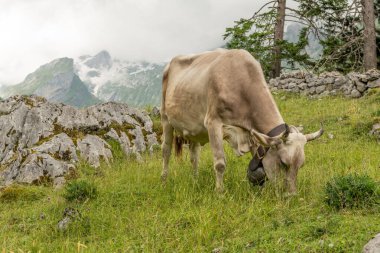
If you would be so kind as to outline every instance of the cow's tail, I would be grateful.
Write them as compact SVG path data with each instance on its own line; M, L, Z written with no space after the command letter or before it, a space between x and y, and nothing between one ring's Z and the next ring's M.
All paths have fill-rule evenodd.
M175 154L178 158L179 157L182 155L183 145L185 141L183 137L175 135L173 139L174 142L174 146Z

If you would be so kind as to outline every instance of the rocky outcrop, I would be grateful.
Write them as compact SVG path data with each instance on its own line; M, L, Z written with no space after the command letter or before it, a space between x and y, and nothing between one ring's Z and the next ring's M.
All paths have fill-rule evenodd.
M74 169L79 159L86 160L91 166L98 167L103 159L108 164L113 158L110 145L105 141L112 139L118 142L126 155L134 153L139 157L142 152L152 149L154 145L158 144L155 134L152 129L153 124L147 113L123 104L111 102L94 106L84 109L77 109L67 105L47 102L45 98L34 96L14 96L0 102L0 186L9 185L15 182L29 184L37 184L43 182L52 182L56 185L60 185L65 181L64 177Z
M364 247L362 251L364 253L379 253L380 251L380 233L379 233L367 243Z
M372 127L371 131L370 132L371 135L374 135L380 142L380 123L375 123Z
M299 71L284 73L279 77L269 81L269 86L272 91L282 90L314 97L322 97L332 95L342 94L347 97L358 98L364 95L367 90L380 87L380 70L373 69L364 73L359 73L353 72L346 75L336 72L327 72L317 75L310 73Z

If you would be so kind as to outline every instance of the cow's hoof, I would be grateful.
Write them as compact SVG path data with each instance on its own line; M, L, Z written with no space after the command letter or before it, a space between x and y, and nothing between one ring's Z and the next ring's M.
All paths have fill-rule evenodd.
M216 193L220 195L221 195L225 193L224 187L216 187L215 190Z
M161 180L164 184L167 180L167 174L161 174Z
M283 193L285 194L283 195L285 199L289 199L297 196L298 195L297 192L285 192L287 193Z

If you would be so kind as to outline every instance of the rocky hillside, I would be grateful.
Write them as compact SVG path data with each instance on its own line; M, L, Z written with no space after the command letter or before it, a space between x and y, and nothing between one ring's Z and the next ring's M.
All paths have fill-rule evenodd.
M86 86L74 72L74 63L73 59L67 58L59 58L38 68L36 71L28 75L22 83L16 85L5 87L1 87L0 92L1 97L5 98L14 95L29 95L33 94L44 97L50 101L55 102L60 102L78 107L85 107L102 102L91 94Z
M14 183L37 184L44 182L52 182L56 185L61 185L65 180L65 176L75 171L75 167L80 159L86 160L91 166L98 167L103 159L106 163L114 158L107 140L113 140L119 143L126 156L133 154L139 158L141 153L147 150L152 150L157 143L156 134L152 131L153 123L149 116L144 112L124 104L110 102L89 107L85 109L76 109L67 105L52 103L41 97L33 96L14 96L0 102L0 187Z

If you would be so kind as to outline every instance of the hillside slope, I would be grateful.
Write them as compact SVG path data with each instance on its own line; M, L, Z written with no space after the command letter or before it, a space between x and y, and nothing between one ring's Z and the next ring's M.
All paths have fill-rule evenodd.
M263 188L250 186L246 178L246 169L251 157L247 155L238 158L226 144L227 168L224 179L226 191L223 195L217 195L214 190L215 180L212 167L213 161L209 144L202 148L200 161L199 178L193 179L188 150L184 149L183 159L172 157L169 179L166 184L161 184L160 177L162 163L161 152L143 156L144 160L139 162L120 156L121 148L113 145L114 163L110 166L105 164L95 171L83 163L76 175L80 182L88 182L95 185L98 193L96 198L78 202L69 202L64 197L66 189L54 190L45 186L11 188L2 190L0 197L0 248L5 252L16 251L49 252L53 249L59 252L213 252L291 252L360 252L368 240L379 232L380 218L379 214L380 206L370 208L338 211L329 208L325 203L324 188L332 177L353 173L368 175L379 182L380 144L368 133L373 123L380 115L380 94L371 94L359 99L332 97L313 99L287 93L278 93L275 97L286 123L304 126L306 132L314 131L319 128L320 121L324 123L325 133L321 138L305 145L306 162L298 174L298 196L291 199L281 197L281 188L269 184ZM81 215L64 231L59 230L57 225L69 208L73 208Z
M59 58L38 68L37 70L27 76L24 81L18 84L10 86L5 86L1 87L0 92L1 96L5 98L14 95L32 95L32 94L44 97L50 101L55 102L60 102L79 107L85 107L102 102L89 92L86 86L74 72L74 64L73 59L67 58Z

